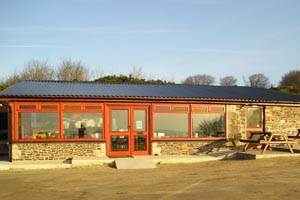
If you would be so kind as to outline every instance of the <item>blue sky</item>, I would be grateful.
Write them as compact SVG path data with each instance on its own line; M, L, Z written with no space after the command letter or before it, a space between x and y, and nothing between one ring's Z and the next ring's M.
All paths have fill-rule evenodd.
M239 85L244 85L243 78L256 73L264 73L275 86L284 74L292 70L300 70L300 0L294 0L0 0L0 65L2 78L17 71L22 70L24 64L32 59L47 60L53 67L64 59L69 58L75 61L80 61L92 70L102 71L104 75L113 74L128 74L134 67L141 68L146 77L157 78L180 82L188 76L198 74L209 74L214 76L218 82L220 77L234 75L239 81Z

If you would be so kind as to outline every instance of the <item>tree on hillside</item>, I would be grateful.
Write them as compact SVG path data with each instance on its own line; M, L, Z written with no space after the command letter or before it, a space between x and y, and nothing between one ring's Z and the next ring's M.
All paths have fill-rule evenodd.
M48 63L48 61L46 60L42 61L33 59L26 63L23 69L20 73L14 72L15 73L7 77L5 83L8 85L12 85L19 82L27 80L53 80L55 77L55 73L54 71Z
M30 60L25 66L22 73L21 72L21 77L28 80L53 80L54 78L54 71L48 63L48 61L47 60L43 61L37 60Z
M213 85L215 82L215 78L213 76L205 74L198 74L196 75L187 77L187 78L182 81L182 84L195 85Z
M135 66L129 74L134 78L140 79L144 79L144 75L142 71L142 68L141 67L137 68Z
M257 73L259 74L254 74L249 76L248 79L248 81L244 80L246 85L249 85L251 87L266 88L269 88L270 86L269 78L264 75L265 74Z
M90 78L90 74L88 68L87 68L79 61L73 61L70 59L65 59L67 60L63 60L59 65L57 69L56 76L58 80L69 81L88 81Z
M283 76L279 84L281 85L279 86L300 86L300 71L298 70L293 70L291 71L290 71Z
M90 72L90 80L94 80L104 76L104 71L100 68L96 68L98 69L95 69L91 71Z
M190 76L186 78L181 82L183 84L192 85L196 84L194 82L194 78L191 76Z
M94 82L111 83L126 83L143 84L175 84L172 82L170 82L162 80L156 79L158 80L146 80L142 78L136 78L131 75L128 76L124 75L118 75L120 76L114 75L107 75L109 76L104 76L93 81L96 81Z
M8 86L4 81L0 81L0 91L1 91L7 88Z
M236 86L237 84L237 79L233 76L226 76L220 79L220 85L223 86Z
M6 78L3 82L5 84L9 86L13 85L14 84L22 81L20 77L20 73L19 75L15 70L15 72L7 77Z
M278 86L280 87L273 88L271 89L275 90L285 93L293 94L295 95L299 95L300 93L300 86Z

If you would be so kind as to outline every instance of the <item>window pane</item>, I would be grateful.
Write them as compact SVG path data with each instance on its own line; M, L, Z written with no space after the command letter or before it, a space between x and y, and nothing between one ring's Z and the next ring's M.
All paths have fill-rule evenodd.
M146 131L146 110L134 110L134 131L136 132L141 131L139 132L143 131Z
M18 116L18 138L21 139L43 139L58 138L59 126L59 117L58 113L39 113L35 112L33 113L19 113Z
M128 136L111 136L111 151L124 151L129 149L129 145Z
M42 105L41 108L43 110L57 110L58 108L58 106L56 105Z
M19 109L28 110L32 109L36 109L36 106L34 105L21 105L20 104Z
M211 112L224 112L224 107L217 107L211 106L210 109Z
M145 136L135 136L134 139L134 150L137 151L146 150L147 148L147 137Z
M193 137L224 137L224 114L192 114L192 123L193 133Z
M170 110L170 106L157 106L156 105L155 110L159 111L160 110L164 111L165 110Z
M102 106L85 106L85 109L88 110L101 110L102 108Z
M174 137L183 138L188 137L188 114L184 113L183 114L175 113L155 113L154 116L154 137Z
M206 106L202 106L200 107L192 107L193 112L194 111L198 111L207 112L208 111L208 107Z
M112 110L111 113L111 131L126 132L128 131L128 110Z
M248 110L248 116L247 121L248 121L247 125L248 123L248 128L260 128L261 126L261 115L260 111L261 109L257 107L249 107Z
M188 111L188 107L174 107L174 110L177 111Z
M67 110L80 110L81 108L81 106L64 106L64 109Z
M66 113L67 112L63 113L64 138L95 138L93 139L102 138L103 136L102 132L103 122L102 113L86 113L78 112Z

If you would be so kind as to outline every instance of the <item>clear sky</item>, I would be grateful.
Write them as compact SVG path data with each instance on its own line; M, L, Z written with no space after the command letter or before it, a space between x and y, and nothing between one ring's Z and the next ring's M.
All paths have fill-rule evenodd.
M294 0L0 0L0 60L1 78L22 69L25 63L32 59L47 60L50 64L55 66L64 59L69 58L75 61L80 61L92 70L102 71L104 75L113 74L128 74L134 67L141 68L146 76L180 82L188 76L198 74L209 74L215 77L217 82L221 76L234 75L239 81L239 85L244 85L243 78L256 73L261 73L270 78L271 83L277 85L283 75L291 70L300 70L300 0Z

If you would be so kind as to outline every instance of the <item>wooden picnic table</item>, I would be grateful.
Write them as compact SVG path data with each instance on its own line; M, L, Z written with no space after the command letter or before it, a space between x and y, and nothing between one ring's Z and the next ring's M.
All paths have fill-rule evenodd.
M240 139L240 142L246 143L245 144L243 148L243 151L246 151L249 145L252 144L259 145L261 141L263 141L267 140L267 137L271 136L271 133L269 132L250 132L250 135L248 139Z
M298 131L296 135L289 135L288 138L293 139L300 139L300 129L297 129Z
M262 155L269 147L271 151L272 150L270 145L273 144L286 144L288 147L291 153L293 154L294 152L291 145L295 143L293 140L289 140L287 136L284 134L276 133L275 135L275 133L273 134L269 137L267 141L262 141L259 143L264 144L265 144L265 146L262 152Z
M243 151L246 151L249 145L252 144L261 145L259 144L264 145L262 152L263 155L267 149L268 149L272 150L271 145L278 145L282 144L287 145L291 153L294 153L292 148L292 144L296 143L292 140L288 139L288 138L285 134L266 132L251 132L250 135L249 139L240 139L240 141L245 143L244 148L243 146ZM252 138L255 136L257 136L256 140Z

